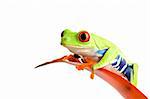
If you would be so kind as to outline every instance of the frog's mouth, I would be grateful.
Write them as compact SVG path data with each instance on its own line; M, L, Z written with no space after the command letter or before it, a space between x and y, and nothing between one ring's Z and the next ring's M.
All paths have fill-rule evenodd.
M71 52L80 56L81 57L90 57L94 59L95 61L99 61L101 57L97 55L96 50L96 49L91 48L87 47L73 46L69 46L71 45L67 46L69 45L65 46L67 45L63 46L65 47Z

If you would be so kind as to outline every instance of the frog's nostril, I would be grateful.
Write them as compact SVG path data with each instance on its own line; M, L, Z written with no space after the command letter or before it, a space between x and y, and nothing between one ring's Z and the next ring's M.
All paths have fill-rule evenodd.
M64 31L62 31L61 36L62 38L64 35Z

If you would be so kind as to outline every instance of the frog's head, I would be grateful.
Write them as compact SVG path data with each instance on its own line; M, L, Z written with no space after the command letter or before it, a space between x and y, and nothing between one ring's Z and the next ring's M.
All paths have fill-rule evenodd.
M67 48L73 53L85 56L95 56L96 52L96 45L93 38L91 37L93 36L86 31L74 32L68 29L65 29L61 34L61 45L62 45Z

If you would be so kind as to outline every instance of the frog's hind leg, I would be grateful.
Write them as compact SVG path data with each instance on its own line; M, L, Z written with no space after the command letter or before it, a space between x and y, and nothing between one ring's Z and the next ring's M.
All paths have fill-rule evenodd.
M133 75L131 77L131 83L135 86L137 86L137 82L138 74L138 65L135 63L133 63Z

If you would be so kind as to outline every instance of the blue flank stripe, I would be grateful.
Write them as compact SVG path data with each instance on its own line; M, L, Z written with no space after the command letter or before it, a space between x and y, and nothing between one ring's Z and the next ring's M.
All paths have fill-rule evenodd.
M116 60L113 64L112 62L112 66L116 65L117 63L117 62Z
M133 70L130 65L129 67L129 64L127 64L126 60L119 55L118 55L115 60L116 60L116 61L112 63L112 67L117 69L117 70L122 72L127 78L130 82L131 79L131 72L132 74ZM121 59L119 62L120 57ZM126 67L124 67L125 65ZM119 66L116 66L117 65ZM126 66L126 65L127 65L128 66ZM122 69L123 69L123 70L122 71Z
M119 66L120 66L118 70L121 71L121 70L126 64L125 58L124 60L123 58L120 62Z
M116 61L112 63L112 67L117 68L118 71L121 71L123 68L127 64L124 58L124 59L119 55L116 57ZM123 70L122 72L125 71ZM119 61L119 59L121 60ZM116 66L116 65L118 65ZM121 59L120 58L121 58Z
M108 49L103 49L105 50L100 50L96 51L96 53L102 56L104 56L104 55Z
M112 63L113 68L117 68L118 69L120 62L122 59L123 58L119 55L118 55L115 60L116 61Z

